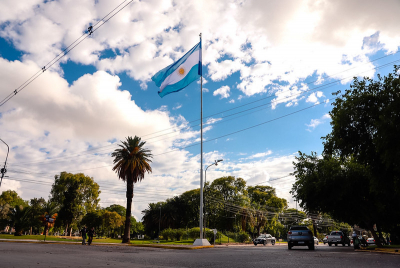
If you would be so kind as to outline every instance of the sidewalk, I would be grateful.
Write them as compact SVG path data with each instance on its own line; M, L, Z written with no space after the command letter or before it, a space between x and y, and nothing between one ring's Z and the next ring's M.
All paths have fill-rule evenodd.
M114 243L110 243L94 242L93 241L92 246L126 246L141 247L162 248L166 249L187 250L192 250L206 248L212 248L215 246L203 246L181 245L174 245L152 244L136 244ZM62 244L77 245L81 245L82 243L81 241L77 242L67 241L45 241L41 240L21 239L16 240L14 239L0 239L0 242L13 243L27 243L50 244Z

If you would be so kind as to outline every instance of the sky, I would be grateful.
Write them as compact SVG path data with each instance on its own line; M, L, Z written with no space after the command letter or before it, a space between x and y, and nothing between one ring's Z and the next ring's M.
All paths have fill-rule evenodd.
M182 91L159 98L157 88L151 78L155 73L178 59L199 42L199 34L202 33L203 55L203 129L204 169L220 158L224 161L207 169L207 182L223 176L235 176L246 180L248 186L269 185L275 188L278 196L287 199L291 208L296 206L289 192L295 178L290 176L297 151L322 154L323 146L321 138L331 132L329 112L336 97L332 93L348 89L353 77L385 75L393 70L393 64L399 64L400 26L400 2L396 0L377 1L371 0L309 0L221 0L217 1L157 0L130 1L90 0L73 1L1 0L0 8L0 101L17 89L18 93L0 107L0 136L10 147L7 165L7 178L3 179L0 191L15 190L23 198L43 197L47 199L55 176L63 171L88 175L100 185L100 206L106 207L112 204L126 205L125 185L112 170L112 153L126 137L138 135L153 153L152 172L135 185L132 214L139 220L150 202L162 201L200 186L200 82L194 82ZM7 153L7 146L0 142L0 163L4 163ZM90 25L96 30L86 38L85 32Z

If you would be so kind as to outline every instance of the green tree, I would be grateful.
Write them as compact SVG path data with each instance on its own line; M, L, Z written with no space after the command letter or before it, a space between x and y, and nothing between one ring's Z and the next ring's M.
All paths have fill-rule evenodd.
M235 221L237 225L245 216L239 215L238 207L248 207L250 203L249 199L247 195L246 182L241 178L236 178L233 176L226 176L214 180L208 188L207 186L206 199L206 211L208 215L209 222L208 226L213 226L220 230L226 230L233 231L235 227Z
M131 233L135 235L139 234L143 234L144 232L144 226L142 222L138 222L134 217L131 217Z
M300 205L307 210L327 213L337 220L357 225L370 230L379 245L380 241L374 229L375 223L379 234L382 230L396 235L400 240L400 227L397 220L400 216L400 210L393 210L394 205L399 204L400 196L400 142L398 138L400 134L400 88L399 67L395 65L395 71L384 78L378 75L378 80L367 78L360 80L355 78L350 88L333 102L333 108L330 113L331 117L332 132L324 138L324 151L321 159L314 152L310 155L300 153L295 164L295 175L297 180L292 190L293 195L301 201ZM325 198L316 198L322 194Z
M28 207L28 202L23 200L15 191L11 190L7 190L2 192L0 196L0 229L4 229L9 223L9 212L16 206Z
M160 206L162 209L162 203L164 202L160 202L156 203L149 203L147 208L146 209L142 211L143 216L142 219L144 226L145 229L145 233L148 235L152 238L154 238L158 236L158 231L160 219ZM160 228L165 229L163 224Z
M113 163L114 163L113 171L117 173L119 178L126 182L127 188L127 194L126 192L127 202L126 215L123 243L130 243L130 224L133 194L134 184L144 179L145 172L149 173L153 172L150 165L152 156L150 150L143 148L145 144L140 138L136 136L133 138L128 136L125 141L121 141L120 147L113 152L111 156L114 157Z
M104 209L111 212L117 212L120 216L124 217L126 214L126 208L122 206L117 204L114 204Z
M13 208L18 205L18 206L22 206L25 207L29 205L29 202L22 199L15 191L11 190L6 190L5 192L4 190L0 196L0 200L8 204Z
M89 228L89 229L94 226L95 230L99 230L101 226L102 228L103 222L103 211L99 210L98 210L87 213L84 217L83 217L80 224L81 226L85 226Z
M274 187L268 186L249 186L247 189L249 198L250 198L252 210L251 217L251 223L257 230L257 234L259 235L261 229L268 230L272 231L277 224L277 220L280 213L287 207L287 203L286 199L280 198L276 196L276 192Z
M71 235L72 227L77 225L85 214L94 211L98 208L99 196L100 193L98 184L92 178L81 173L73 174L65 172L61 172L60 175L56 175L54 183L51 190L51 197L50 201L55 203L60 207L58 220L56 225L64 224L65 229L65 233Z
M105 211L103 215L103 219L105 228L107 229L109 234L114 234L115 230L116 229L123 225L124 221L123 217L121 216L116 212Z
M10 210L8 214L9 220L9 225L15 229L15 231L14 235L17 236L21 236L23 231L28 229L29 227L29 213L30 207L28 206L24 207L21 205L16 205L15 207Z
M30 229L30 234L32 234L35 228L37 232L42 226L42 223L39 218L39 217L42 213L43 209L43 205L47 202L42 198L32 198L30 201L30 209L29 213L28 218Z

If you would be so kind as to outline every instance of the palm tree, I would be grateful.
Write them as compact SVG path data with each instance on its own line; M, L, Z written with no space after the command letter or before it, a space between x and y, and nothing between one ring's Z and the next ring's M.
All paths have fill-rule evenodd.
M115 171L120 179L127 183L127 194L126 192L127 202L125 228L122 243L130 243L130 224L132 203L134 184L144 179L145 172L152 172L150 165L152 156L151 151L144 148L145 142L141 141L141 138L136 136L133 138L128 136L125 141L121 141L120 147L113 152L111 156L114 157L113 163L114 163L113 171Z
M21 236L23 231L27 228L29 224L28 219L29 219L29 215L30 207L24 207L20 205L16 205L13 209L10 210L8 214L11 228L12 227L14 227L15 231L14 235L17 236Z

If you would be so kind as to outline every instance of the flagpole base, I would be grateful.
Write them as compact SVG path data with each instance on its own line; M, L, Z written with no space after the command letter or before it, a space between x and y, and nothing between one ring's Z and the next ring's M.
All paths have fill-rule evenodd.
M202 239L198 238L200 239L196 239L193 244L195 246L209 246L211 245L207 239Z

